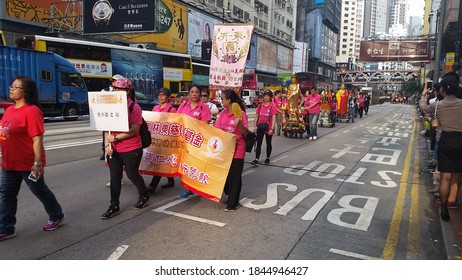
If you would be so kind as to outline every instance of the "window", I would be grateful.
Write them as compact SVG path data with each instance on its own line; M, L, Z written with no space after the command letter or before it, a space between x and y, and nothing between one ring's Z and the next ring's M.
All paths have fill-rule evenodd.
M50 70L43 70L40 72L41 78L40 76L41 81L52 81L52 77L51 72Z

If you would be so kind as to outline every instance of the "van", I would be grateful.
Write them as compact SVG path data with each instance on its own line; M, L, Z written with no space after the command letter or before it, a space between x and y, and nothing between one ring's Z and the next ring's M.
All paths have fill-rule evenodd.
M253 107L253 100L258 96L259 92L258 90L244 89L242 91L242 98L247 107L249 108Z

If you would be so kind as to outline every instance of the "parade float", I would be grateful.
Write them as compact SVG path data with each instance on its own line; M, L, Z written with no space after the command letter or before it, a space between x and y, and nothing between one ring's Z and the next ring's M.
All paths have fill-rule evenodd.
M301 95L300 86L297 82L296 75L297 74L293 73L291 79L291 84L288 86L286 96L286 103L283 112L282 130L285 137L297 137L299 134L301 139L305 131L305 125L302 118L302 112L300 106L302 97Z

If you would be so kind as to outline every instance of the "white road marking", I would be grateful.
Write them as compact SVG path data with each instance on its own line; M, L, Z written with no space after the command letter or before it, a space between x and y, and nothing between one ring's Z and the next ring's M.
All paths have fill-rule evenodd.
M349 130L347 130L343 132L344 134L349 132Z
M126 245L120 245L111 255L107 260L118 260L121 256L128 248L130 246Z
M354 127L353 128L353 129L357 129L359 127L356 126Z
M103 142L102 141L101 137L100 139L89 140L85 141L75 142L68 143L58 144L53 145L45 146L45 150L51 150L65 148L79 146L94 144Z
M359 259L368 260L381 260L378 258L372 257L356 253L337 249L332 248L328 251L337 254L342 255Z
M242 177L250 174L256 171L254 170L250 170L246 171L242 173Z
M160 207L152 210L154 212L162 213L190 220L208 224L211 225L222 227L226 225L227 224L223 223L198 217L193 216L179 213L166 210L167 209L174 206L186 201L194 197L197 197L194 195L184 199L179 199Z
M282 156L281 156L277 158L272 160L272 162L276 162L284 158L288 157L288 155L284 155Z

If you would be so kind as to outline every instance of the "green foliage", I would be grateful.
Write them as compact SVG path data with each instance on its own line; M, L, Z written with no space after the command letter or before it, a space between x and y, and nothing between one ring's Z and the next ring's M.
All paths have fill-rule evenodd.
M401 89L403 93L404 96L410 96L414 94L419 93L422 91L422 87L417 80L411 80L403 82Z

